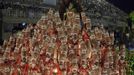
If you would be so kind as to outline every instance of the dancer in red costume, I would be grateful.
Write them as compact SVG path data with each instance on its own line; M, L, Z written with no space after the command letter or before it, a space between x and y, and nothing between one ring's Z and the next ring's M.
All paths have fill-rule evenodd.
M60 48L61 44L61 40L58 38L57 37L56 42L57 48Z
M36 65L30 68L31 72L31 73L36 75L36 74L40 73L40 67L39 66L35 64Z
M62 73L60 69L59 64L55 64L53 68L51 69L50 74L51 75L62 75Z
M19 73L18 69L16 65L13 66L13 70L11 74L12 75L20 75L20 71Z
M81 67L79 70L80 71L80 75L88 75L88 69L86 68Z
M100 61L101 69L101 73L103 70L105 61L108 49L103 45L102 44L101 51L101 56Z
M80 75L88 75L88 71L87 62L83 61L82 62L80 66L79 71Z
M25 66L24 67L22 71L22 75L28 75L29 68L29 64L27 63L23 65Z
M83 30L82 33L82 37L84 42L85 42L87 46L88 48L88 45L90 38L87 32L85 31L87 30Z
M16 60L16 65L20 65L22 60L21 58L22 58L20 54L19 54Z

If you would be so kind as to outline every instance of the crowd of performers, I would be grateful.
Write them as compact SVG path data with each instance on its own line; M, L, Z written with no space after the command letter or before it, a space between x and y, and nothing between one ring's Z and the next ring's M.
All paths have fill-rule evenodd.
M58 12L52 10L48 10L50 11L38 21L36 25L27 25L29 26L16 34L12 35L9 39L10 40L5 40L3 46L1 46L0 55L0 75L126 75L125 66L126 66L125 55L125 45L123 45L119 47L114 45L114 32L110 32L110 33L106 30L104 29L103 25L98 26L100 27L91 28L91 19L87 18L85 13L83 12L81 13L83 22L83 26L80 26L80 19L79 14L73 12L69 10L66 14L67 16L66 20L62 21L61 20Z

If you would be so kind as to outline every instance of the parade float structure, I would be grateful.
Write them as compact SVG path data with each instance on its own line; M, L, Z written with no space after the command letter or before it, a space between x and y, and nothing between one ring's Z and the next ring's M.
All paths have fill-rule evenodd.
M58 12L51 9L50 9L48 13L39 20L36 25L27 25L29 26L16 34L12 35L8 40L5 40L3 46L0 47L0 73L3 75L117 75L126 75L126 66L127 66L125 58L126 51L125 49L125 45L118 46L114 45L114 33L112 32L109 33L104 27L103 25L96 27L93 29L90 27L92 26L90 18L87 17L85 12L81 12L83 25L80 25L80 18L79 14L71 10L71 3L70 6L67 10L66 15L67 16L66 20L61 20Z
M0 34L1 36L1 41L7 39L8 39L12 32L11 31L15 25L22 22L31 23L36 23L42 15L42 13L46 12L46 9L50 8L47 6L45 6L51 2L52 1L46 0L27 0L29 1L21 0L18 1L14 0L6 0L2 2L6 8L2 9L0 12L1 14L2 12L3 16ZM90 18L92 22L91 22L93 26L99 25L103 24L104 26L108 26L113 29L119 29L123 27L127 26L127 24L126 20L127 14L122 11L113 5L109 3L105 0L81 0L82 5L85 10L86 15ZM61 0L55 0L53 1L58 3L50 3L55 5L55 4L57 5L52 8L58 8L60 4L60 1L63 1Z

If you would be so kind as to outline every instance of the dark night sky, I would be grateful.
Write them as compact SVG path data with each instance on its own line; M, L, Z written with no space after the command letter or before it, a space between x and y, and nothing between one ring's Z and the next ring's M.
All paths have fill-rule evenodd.
M113 4L117 7L124 11L124 12L129 13L132 11L134 11L134 0L106 0L109 2Z

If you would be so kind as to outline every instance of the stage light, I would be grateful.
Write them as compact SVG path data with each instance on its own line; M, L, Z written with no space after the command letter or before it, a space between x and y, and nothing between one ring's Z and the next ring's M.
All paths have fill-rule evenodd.
M23 21L22 26L25 26L27 24L24 22Z

